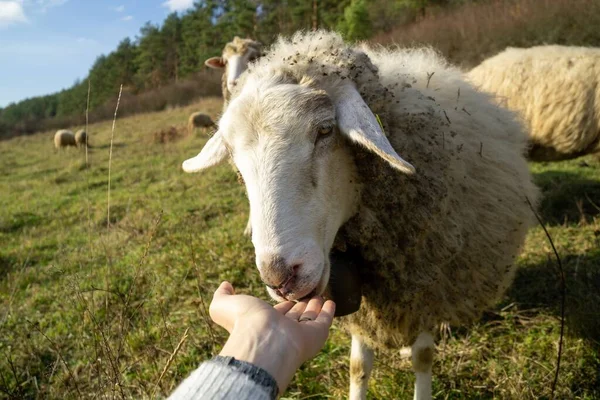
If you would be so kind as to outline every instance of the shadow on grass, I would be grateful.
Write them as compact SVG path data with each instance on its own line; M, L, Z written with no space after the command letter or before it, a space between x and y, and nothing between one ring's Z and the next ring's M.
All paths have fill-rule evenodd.
M567 329L567 334L578 336L593 341L595 346L600 348L600 245L597 250L583 254L577 254L561 255L566 284L565 315L565 322ZM518 303L520 309L535 308L543 308L550 311L560 318L561 288L561 282L558 267L554 258L538 264L522 265L517 271L513 284L507 292L508 301Z
M40 224L42 220L42 216L29 212L18 212L4 219L0 219L0 233L13 234L21 231L27 227L31 227L36 226Z
M588 179L574 173L559 171L547 171L534 174L534 180L542 192L542 197L539 209L541 215L544 221L549 225L560 225L566 223L584 223L589 222L592 218L600 213L600 181Z
M18 263L18 261L15 257L8 255L4 255L0 253L0 281L4 279L9 273L15 269Z

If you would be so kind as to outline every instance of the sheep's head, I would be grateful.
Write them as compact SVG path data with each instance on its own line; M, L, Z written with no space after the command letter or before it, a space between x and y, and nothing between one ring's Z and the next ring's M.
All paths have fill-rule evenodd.
M227 89L232 92L236 84L238 78L247 68L248 64L262 55L262 43L248 39L242 39L236 36L233 41L226 44L221 57L213 57L205 61L205 65L211 68L218 69L225 69Z
M184 162L183 169L187 172L196 172L218 164L231 157L242 176L247 188L251 211L252 239L255 249L257 266L271 296L278 300L297 300L313 294L321 294L327 286L330 271L329 254L338 230L357 210L360 192L351 146L360 145L373 152L401 172L412 173L415 169L396 153L382 131L375 117L363 100L351 82L329 91L321 90L309 81L288 82L280 77L275 79L247 80L238 96L230 103L219 124L219 129L197 156Z

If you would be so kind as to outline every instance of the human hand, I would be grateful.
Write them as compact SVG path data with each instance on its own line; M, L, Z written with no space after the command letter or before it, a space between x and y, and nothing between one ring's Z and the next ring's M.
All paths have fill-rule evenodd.
M246 295L235 295L233 287L229 282L223 282L215 292L209 310L211 318L231 334L220 355L229 356L258 365L271 373L278 383L281 393L285 390L297 368L305 361L315 356L326 342L335 311L335 304L329 300L325 302L320 296L295 303L288 301L273 306L257 298Z

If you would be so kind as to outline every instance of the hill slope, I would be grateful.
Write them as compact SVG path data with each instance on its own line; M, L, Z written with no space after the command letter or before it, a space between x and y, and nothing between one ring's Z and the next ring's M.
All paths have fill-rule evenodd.
M226 278L240 291L267 298L254 265L252 245L242 233L249 212L244 193L229 165L201 175L185 175L180 168L181 161L199 152L207 136L200 131L165 144L157 143L158 133L184 124L190 112L203 109L216 118L221 106L218 99L209 99L188 107L129 117L116 121L111 170L110 226L107 230L107 187L111 122L90 125L89 170L85 163L85 151L74 149L54 152L51 131L0 142L0 367L0 397L31 398L80 398L84 397L151 398L168 394L197 364L216 353L224 341L224 331L208 321L207 306L213 290ZM469 329L446 330L434 367L434 392L437 398L549 398L559 335L559 282L550 246L540 227L531 230L522 258L517 279L504 300L479 323ZM592 159L531 166L546 196L541 210L562 257L567 279L567 326L557 398L600 398L600 364L597 350L600 339L600 166ZM349 337L335 327L323 353L300 369L285 398L345 398L348 384ZM414 380L409 363L398 354L378 354L369 396L376 399L410 398ZM170 365L166 363L188 328L188 338Z

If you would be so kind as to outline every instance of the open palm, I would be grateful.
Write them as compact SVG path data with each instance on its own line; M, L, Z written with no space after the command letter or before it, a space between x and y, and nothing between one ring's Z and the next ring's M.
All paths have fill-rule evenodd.
M323 346L328 336L329 329L332 323L335 310L335 305L331 300L325 301L319 296L310 299L297 302L286 301L273 306L263 300L247 295L236 295L233 286L228 282L223 282L215 292L209 309L211 318L230 333L235 329L258 331L270 336L276 336L279 341L284 340L288 345L287 351L296 353L302 363L315 356Z

